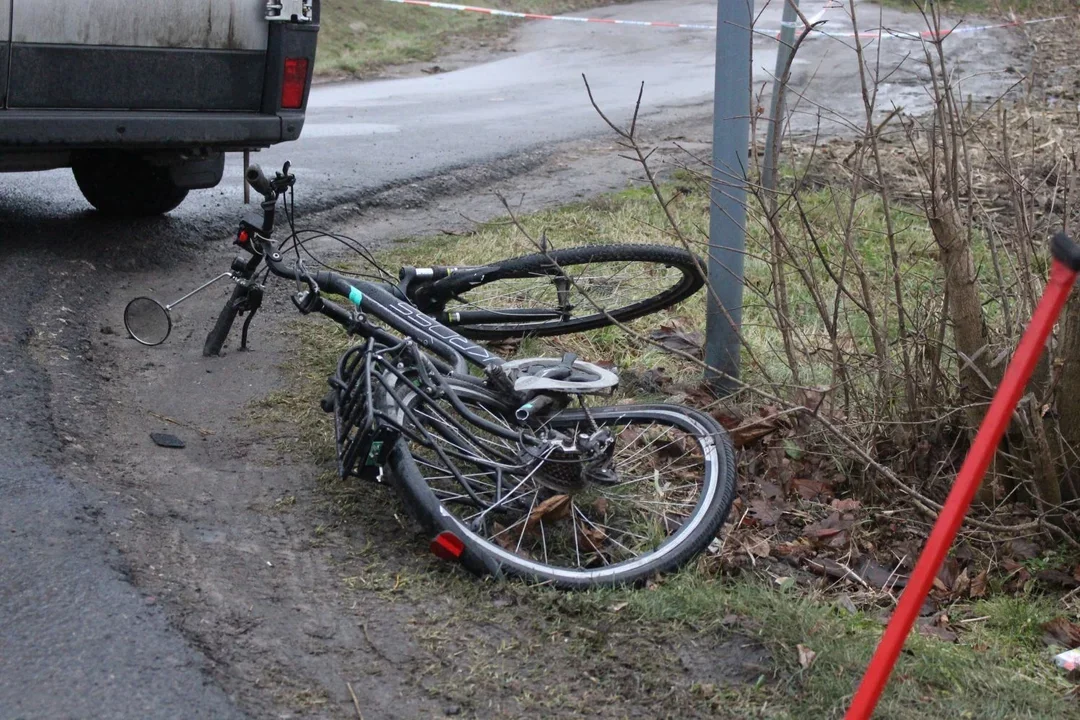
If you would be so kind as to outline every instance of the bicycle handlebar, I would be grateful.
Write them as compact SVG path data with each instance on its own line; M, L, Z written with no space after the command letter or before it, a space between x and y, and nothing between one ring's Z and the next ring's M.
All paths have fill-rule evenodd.
M274 195L274 189L270 182L266 177L261 168L258 164L253 163L247 168L245 177L247 181L255 191L262 195L268 200L272 199Z
M263 195L261 225L246 221L240 225L242 238L237 240L252 256L247 262L241 257L234 261L234 278L238 284L219 316L204 345L204 355L218 355L237 315L246 309L245 303L249 292L262 289L252 280L260 263L265 262L269 271L275 276L307 283L308 293L297 292L293 300L302 313L317 311L348 327L354 318L350 311L322 298L320 291L346 298L358 307L366 296L379 307L390 308L399 302L393 291L362 282L360 288L343 276L331 271L322 271L310 276L300 267L288 265L270 237L273 230L277 198L294 185L295 177L289 172L290 164L286 163L282 170L269 180L257 164L249 165L244 177L252 188ZM453 346L447 345L444 338L431 336L422 343L431 346L436 356L443 356L446 370L468 374L464 356ZM393 329L406 335L417 329L406 319L411 313L395 315L384 319ZM246 229L254 230L254 234L243 235Z

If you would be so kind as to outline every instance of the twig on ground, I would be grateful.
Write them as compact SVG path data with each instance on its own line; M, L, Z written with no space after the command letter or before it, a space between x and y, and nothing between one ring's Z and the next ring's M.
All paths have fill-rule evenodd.
M350 682L346 681L346 684L356 712L358 720L363 720L363 716L357 696Z

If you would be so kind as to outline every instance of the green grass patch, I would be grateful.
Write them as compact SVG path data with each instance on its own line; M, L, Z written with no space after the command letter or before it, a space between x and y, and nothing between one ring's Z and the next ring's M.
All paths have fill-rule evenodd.
M883 630L879 617L845 611L811 584L775 583L751 573L721 578L692 567L646 591L607 590L570 594L520 584L483 582L436 561L424 551L425 540L400 531L404 512L385 490L332 478L331 421L316 407L338 356L350 341L332 324L305 319L296 323L300 347L288 366L290 385L258 405L263 420L297 425L296 449L305 450L326 471L325 487L343 522L364 526L369 544L341 568L345 584L356 592L403 599L424 609L410 626L416 641L438 658L454 657L454 663L431 671L426 691L486 716L587 715L599 705L659 717L841 717ZM975 620L961 625L957 643L913 634L875 718L1059 718L1080 716L1070 693L1074 686L1052 665L1053 650L1043 646L1040 624L1060 613L1050 601L1034 597L996 597L949 609L950 617ZM650 192L636 189L520 219L532 236L545 235L556 247L608 242L675 243ZM378 258L384 265L475 264L534 251L533 245L510 222L494 221L461 238L438 237L398 242ZM613 329L576 336L523 343L518 354L539 355L570 349L591 360L609 360L630 368L663 367L690 380L698 371ZM913 300L939 292L928 230L918 215L899 210L896 217L906 296ZM887 285L889 269L881 204L870 196L856 201L856 241L872 283ZM806 193L803 202L827 257L839 251L837 229L847 201L822 191ZM682 196L671 207L693 239L707 226L707 196L686 177L665 188ZM778 338L766 306L747 295L746 324L756 350L764 357L779 356ZM764 289L771 280L764 256L769 243L759 214L751 214L747 278ZM668 315L640 320L634 326L645 333L676 316L695 328L704 321L703 297L697 297ZM795 293L792 300L807 334L816 325L808 295ZM799 664L798 644L817 654L809 668ZM855 320L849 328L855 344L869 341Z
M323 0L316 66L316 73L325 76L369 76L388 66L413 62L429 62L448 49L483 42L491 42L507 34L523 21L480 14L402 5L376 0ZM548 14L558 14L606 4L605 0L500 0L496 5L500 9Z
M519 219L532 238L546 237L554 248L603 243L678 244L650 188L637 188ZM749 383L762 382L766 376L782 383L791 378L772 300L771 241L762 212L752 203L748 225L743 322L743 333L753 352L743 354L744 373ZM808 270L832 309L837 287L820 267L820 255L840 268L843 232L851 199L840 190L819 190L802 193L801 200L820 250L816 249L794 209L782 213L781 225L801 259L797 265ZM592 361L605 361L639 372L662 367L675 381L690 381L701 374L699 368L613 326L599 331L526 343L518 354L544 355L569 349ZM536 252L535 247L514 224L499 220L482 226L464 239L433 238L400 244L386 256L390 264L482 264L497 258ZM937 310L942 292L932 235L923 217L900 208L893 210L909 323L918 326ZM890 321L891 275L884 210L879 198L870 194L856 200L851 244L862 260L878 310L878 320L890 342L898 336L896 324ZM794 263L787 269L791 320L794 324L803 382L828 384L833 381L830 353L820 351L827 343L826 327L812 295L798 275ZM680 194L669 206L692 248L702 258L708 257L708 188L687 176L663 188L666 195ZM703 291L669 312L631 322L630 327L645 337L661 324L674 322L690 330L704 331L707 295ZM841 342L852 356L874 354L868 317L847 296L839 299L843 323ZM872 393L874 378L868 376L854 380ZM857 284L848 266L848 286Z
M753 582L715 582L688 574L656 593L627 594L628 608L641 621L685 622L699 627L718 626L729 614L737 614L745 626L771 650L777 664L776 702L785 709L779 716L802 717L835 717L841 714L880 637L881 623L860 613L853 615L803 589L782 590ZM1064 699L1071 686L1053 666L1050 655L1037 634L1039 623L1054 615L1050 603L1027 600L1003 599L980 603L973 611L988 619L977 623L954 644L915 634L910 638L875 718L925 718L966 717L977 718L1062 717L1077 711ZM818 653L808 670L798 663L797 643Z

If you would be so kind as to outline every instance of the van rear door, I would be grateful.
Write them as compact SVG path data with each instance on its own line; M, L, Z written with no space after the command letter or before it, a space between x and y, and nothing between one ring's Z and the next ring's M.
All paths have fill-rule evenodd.
M10 77L7 107L25 109L191 110L259 113L262 109L269 30L266 0L0 0L0 33L10 17L10 72L0 72L0 84Z

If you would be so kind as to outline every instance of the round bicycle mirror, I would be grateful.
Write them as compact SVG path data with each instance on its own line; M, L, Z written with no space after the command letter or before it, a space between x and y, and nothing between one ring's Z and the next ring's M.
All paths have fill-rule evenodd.
M137 297L129 302L124 311L124 321L125 327L132 338L142 344L149 346L156 346L165 341L171 332L171 317L168 309L156 300L148 297Z

